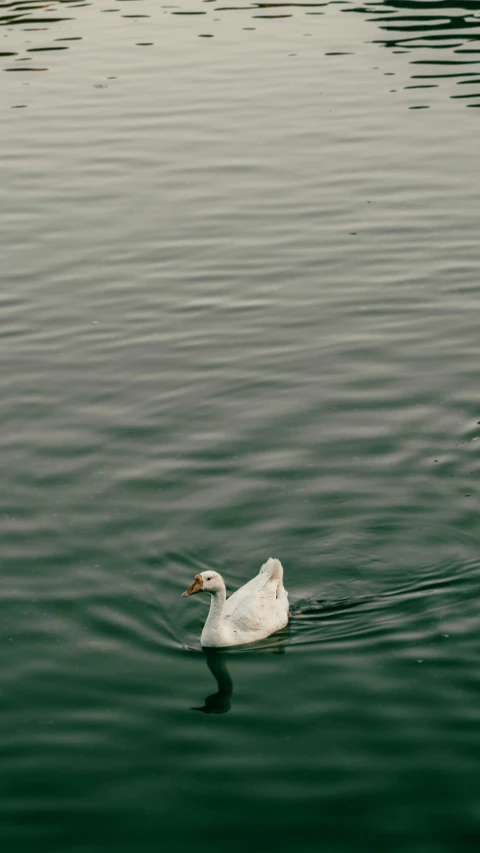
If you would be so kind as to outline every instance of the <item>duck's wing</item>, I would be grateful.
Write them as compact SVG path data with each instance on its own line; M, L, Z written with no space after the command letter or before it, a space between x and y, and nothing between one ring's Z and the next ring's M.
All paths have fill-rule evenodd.
M224 612L225 616L232 614L243 600L250 600L258 592L259 594L270 581L280 581L283 587L283 568L280 561L274 558L270 558L261 568L256 576L235 592L226 600Z
M261 568L259 574L233 594L225 603L224 618L237 626L240 630L245 631L255 630L266 621L273 618L277 610L277 596L280 591L286 596L283 586L283 569L280 561L270 558Z

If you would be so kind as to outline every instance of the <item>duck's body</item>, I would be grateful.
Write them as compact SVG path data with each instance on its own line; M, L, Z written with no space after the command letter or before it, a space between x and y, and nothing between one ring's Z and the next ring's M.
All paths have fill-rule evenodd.
M225 584L221 575L212 571L207 571L196 576L194 582L184 595L190 595L197 592L206 591L211 593L210 610L201 637L201 644L205 647L221 647L241 645L263 639L286 626L289 618L288 595L283 585L283 567L279 560L271 558L262 566L258 575L234 593L227 600Z

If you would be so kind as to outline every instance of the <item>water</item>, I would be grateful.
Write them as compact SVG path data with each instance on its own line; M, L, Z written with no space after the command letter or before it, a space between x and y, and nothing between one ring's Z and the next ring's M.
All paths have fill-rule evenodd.
M260 850L342 853L446 853L477 850L480 831L479 590L479 205L480 3L239 4L193 0L161 5L149 0L44 3L0 2L1 211L0 215L1 501L1 755L0 837L6 853L177 853ZM197 572L210 567L223 573L230 591L250 578L270 554L282 559L294 614L289 630L254 648L206 658L198 646L207 602L180 597Z

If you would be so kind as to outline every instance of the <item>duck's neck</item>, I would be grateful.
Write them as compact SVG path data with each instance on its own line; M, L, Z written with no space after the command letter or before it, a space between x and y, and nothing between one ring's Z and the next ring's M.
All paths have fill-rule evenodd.
M224 607L226 599L226 590L224 586L222 589L211 594L210 608L208 616L203 630L201 639L202 645L209 646L223 645L224 635L224 625L223 621L224 615Z

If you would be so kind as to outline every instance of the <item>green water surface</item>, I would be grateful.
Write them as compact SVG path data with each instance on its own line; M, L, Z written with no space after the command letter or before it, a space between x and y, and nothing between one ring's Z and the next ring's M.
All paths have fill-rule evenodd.
M138 0L85 3L0 2L1 199L0 212L0 437L2 468L0 519L0 842L3 853L438 853L480 850L480 523L479 519L480 427L480 142L480 3L413 2L269 4ZM294 616L288 630L257 647L207 657L198 646L207 601L180 597L198 571L221 571L230 591L247 581L270 555L282 559Z

